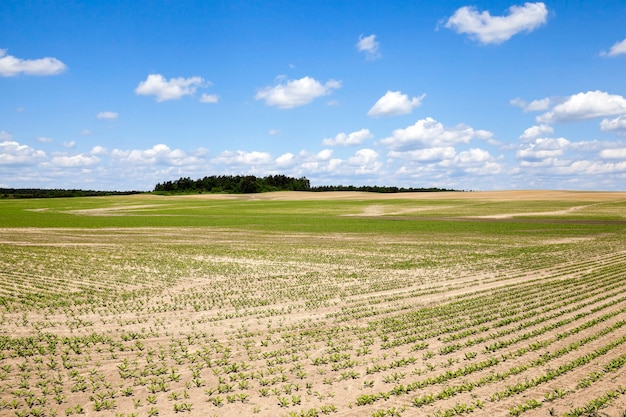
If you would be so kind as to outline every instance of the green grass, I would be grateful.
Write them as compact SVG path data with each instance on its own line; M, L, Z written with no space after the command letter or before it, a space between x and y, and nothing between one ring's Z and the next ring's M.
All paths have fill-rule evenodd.
M366 200L358 201L342 200L289 201L255 200L209 200L145 195L128 197L123 196L58 199L0 200L0 223L5 227L85 228L190 227L207 227L284 232L333 233L389 233L393 234L440 233L523 234L540 232L557 235L572 236L615 230L622 226L608 225L563 224L562 220L614 220L620 218L617 213L626 209L626 204L613 203L606 212L592 208L566 215L556 215L538 218L536 224L527 217L518 217L496 221L481 221L467 217L503 214L548 212L566 209L578 205L574 202L525 201L521 202L478 202L471 200ZM350 216L364 212L370 206L382 207L383 216Z

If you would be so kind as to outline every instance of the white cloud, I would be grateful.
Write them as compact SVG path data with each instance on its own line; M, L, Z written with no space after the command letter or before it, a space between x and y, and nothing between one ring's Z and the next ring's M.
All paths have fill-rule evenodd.
M90 152L91 155L102 156L108 155L108 152L106 148L99 145L95 145Z
M290 153L286 153L276 158L275 162L279 167L283 167L292 165L296 162L296 158L294 154Z
M114 149L110 155L113 160L120 163L135 165L154 165L177 166L196 165L202 162L198 157L188 155L183 151L179 149L171 149L166 145L162 144L158 144L149 149L143 150L126 150Z
M616 56L626 54L626 39L625 39L620 42L615 43L611 48L608 53L604 52L601 53L601 55Z
M328 160L332 158L333 152L331 149L324 149L316 154L316 159L321 160Z
M219 100L219 96L215 94L209 94L203 93L200 98L199 101L203 103L209 103L213 104L214 103L218 103Z
M119 115L118 114L117 112L107 111L102 111L104 112L99 112L96 117L99 119L117 119Z
M359 52L364 52L367 58L371 60L376 59L380 57L379 47L379 43L376 39L376 34L371 34L373 35L365 36L361 35L358 42L357 42L356 46Z
M536 161L559 157L563 155L566 149L570 147L571 143L565 138L538 138L533 141L523 145L516 153L516 158L531 161Z
M0 49L0 76L9 77L20 74L33 75L39 75L43 76L50 75L56 75L65 71L67 67L63 62L55 58L48 57L30 60L17 58L7 54L7 49Z
M54 140L52 138L48 137L38 137L36 138L37 142L44 143L52 143Z
M600 157L604 159L615 159L626 160L626 148L618 148L614 149L603 149L600 153Z
M392 151L387 155L392 158L397 158L418 161L437 161L454 158L456 155L455 147L450 146L444 147L437 147L421 149L417 149L408 151Z
M600 91L591 91L584 93L579 93L571 96L562 103L555 106L549 111L541 115L536 118L537 122L542 123L563 122L567 121L586 120L601 117L620 115L626 114L626 99L619 95L613 95Z
M40 150L36 150L26 145L22 145L15 141L10 140L10 135L4 131L0 133L0 139L9 139L2 142L0 142L0 166L5 165L17 166L34 165L46 158L46 153Z
M225 151L211 161L212 163L230 165L267 165L273 162L271 155L266 152L253 151L249 152L243 151Z
M459 8L446 22L445 27L454 30L458 33L468 34L472 39L476 39L483 44L498 44L506 41L516 34L524 31L530 32L547 22L548 11L544 3L540 2L534 3L527 2L522 6L513 6L509 8L509 14L505 16L491 16L489 11L478 12L474 7L467 6Z
M546 125L540 125L536 126L533 126L525 130L523 134L519 138L524 141L547 135L554 133L554 129L550 126Z
M69 156L67 155L60 155L52 157L51 163L56 166L61 167L69 168L74 167L91 166L96 164L100 162L100 158L93 155L88 155L78 154Z
M67 141L63 142L63 147L68 148L74 148L76 146L76 142L74 141Z
M460 152L456 159L460 164L466 165L486 162L492 159L492 158L489 152L482 149L477 148L473 148L466 151Z
M284 109L288 109L298 107L309 103L316 98L328 95L332 93L332 91L341 87L341 81L330 80L323 84L310 77L306 76L296 80L288 80L287 82L279 84L273 87L266 87L257 92L255 99L265 101L267 105L274 106Z
M368 115L372 117L399 115L407 114L411 112L413 108L421 106L420 105L426 94L409 99L408 95L404 94L399 91L387 91L385 95L380 98L368 112Z
M375 150L365 148L367 149L361 149L355 152L355 154L346 161L348 166L352 167L353 173L357 175L372 174L379 172L383 165L378 159L379 155Z
M516 98L511 100L510 99L510 104L521 108L525 112L546 111L550 106L551 102L552 102L550 98L546 98L539 100L534 100L528 103L520 98Z
M270 129L268 132L268 133L270 136L274 136L280 134L281 131L278 129Z
M188 78L184 78L180 77L167 80L160 74L149 74L146 80L139 83L138 87L134 90L137 95L155 96L155 101L160 102L177 99L187 95L192 95L196 92L197 88L202 87L209 84L203 78L196 76Z
M361 144L365 140L373 138L372 134L369 130L365 128L348 134L342 132L338 134L333 138L325 138L322 143L324 146L355 145Z
M427 148L452 146L462 143L467 143L474 138L486 140L492 138L492 133L484 130L475 130L468 126L462 124L453 128L449 128L429 117L428 118L419 120L413 125L406 127L408 128L394 130L392 136L382 139L381 143L388 146L393 150L407 150L417 148Z
M88 129L85 129L81 130L80 134L86 136L88 136L92 134L92 132Z
M460 152L454 159L443 161L441 165L443 166L461 170L467 174L484 176L487 175L493 175L502 173L505 169L504 165L496 161L494 157L487 151L479 148L474 148Z
M607 119L602 120L600 124L600 129L604 132L610 132L615 133L619 135L626 136L626 114L625 114L611 120Z

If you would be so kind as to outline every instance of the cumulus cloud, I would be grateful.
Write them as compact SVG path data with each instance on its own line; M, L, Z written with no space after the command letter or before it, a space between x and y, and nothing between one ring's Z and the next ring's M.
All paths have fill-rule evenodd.
M622 136L626 136L626 114L625 114L613 119L605 119L600 122L600 127L603 132L608 132L615 133Z
M567 148L572 144L566 138L538 138L523 145L522 145L516 153L516 158L528 161L538 161L562 156Z
M500 174L505 171L505 166L494 158L488 151L477 148L473 148L466 151L460 152L458 156L451 162L452 165L463 170L463 172L473 175L485 176L486 175L495 175Z
M209 103L213 104L214 103L218 103L219 99L219 96L214 94L209 94L203 93L200 98L199 101L203 103Z
M626 54L626 39L625 39L620 42L615 43L611 48L608 53L604 52L601 53L601 55L611 56L612 57Z
M187 153L179 149L172 150L170 147L164 144L158 144L149 149L143 150L125 150L115 149L111 151L110 156L116 162L134 165L154 165L177 166L196 165L202 162L198 157L191 155L187 155Z
M280 156L275 160L276 164L280 167L284 167L293 165L296 161L296 156L292 153L288 152Z
M363 143L365 140L373 138L373 134L369 130L365 128L348 134L342 132L338 134L333 138L325 138L322 143L323 145L328 146L337 146L342 145L346 146L351 145L357 145Z
M94 155L76 154L78 155L58 155L53 157L51 161L52 164L59 167L69 168L74 167L92 166L100 162L100 158Z
M107 111L102 111L104 112L99 112L96 117L99 119L108 119L110 120L117 119L119 115L118 114L117 112Z
M466 143L475 138L484 140L488 140L493 136L492 133L484 130L475 130L468 126L462 124L452 128L446 127L432 118L428 118L419 120L413 125L406 127L408 128L394 130L392 136L382 139L381 143L388 146L393 150L406 150L418 148L427 148L453 146L462 143Z
M445 27L453 30L459 33L466 34L484 44L499 44L508 40L513 36L521 32L531 32L547 22L548 10L544 3L541 2L533 3L528 2L521 6L510 6L508 15L502 16L492 16L489 11L479 12L475 7L467 6L459 8L445 23Z
M571 96L561 103L556 105L549 111L541 115L536 118L537 122L542 123L564 122L568 121L587 120L601 117L605 117L619 115L626 115L626 100L623 96L610 94L600 91L590 91L583 93L579 93Z
M90 152L91 155L102 156L106 155L108 154L108 150L104 147L99 145L95 145Z
M34 165L46 158L45 152L31 148L30 146L24 145L12 140L9 134L5 132L0 132L0 139L10 139L0 142L0 166L23 166Z
M212 163L230 165L266 165L272 163L272 155L266 152L253 151L249 152L243 151L225 151L211 161Z
M372 174L377 172L382 168L382 163L378 159L379 155L375 150L364 148L366 149L361 149L355 152L355 154L347 160L347 165L351 166L354 170L353 172L358 175L365 174Z
M7 49L0 49L0 76L9 77L20 74L45 76L50 75L56 75L63 72L68 68L65 64L56 58L48 57L37 59L23 59L17 58L11 55L7 55Z
M167 80L160 74L149 74L146 80L139 83L138 87L135 89L135 93L139 95L154 96L157 102L179 99L184 96L189 95L193 95L199 87L203 87L209 84L201 77L196 76L188 78L184 78L180 77Z
M600 157L604 159L614 159L625 160L626 162L626 148L616 148L614 149L603 149L600 153Z
M426 95L424 93L420 96L409 99L408 95L404 94L399 91L387 91L385 95L380 98L368 112L368 115L372 117L399 115L407 114L411 112L413 108L420 106L422 101Z
M371 34L373 35L365 36L361 35L358 42L357 42L356 46L359 52L365 52L367 59L373 60L380 57L379 47L379 43L376 39L376 34Z
M548 125L540 125L536 126L533 126L525 130L523 134L520 137L520 139L525 141L554 133L554 129Z
M267 105L274 106L284 109L288 109L298 107L310 103L316 98L328 95L333 91L341 87L341 81L330 80L323 84L311 77L306 76L296 80L290 80L272 87L266 87L257 92L255 99L265 101Z
M443 147L436 147L420 149L416 149L408 151L390 151L388 154L389 157L425 162L430 161L437 161L454 158L456 155L456 151L454 147L450 146Z
M551 102L551 98L546 98L538 100L534 100L529 103L524 100L520 98L516 98L511 100L510 99L510 104L521 108L525 112L530 112L543 111L547 110L550 106Z

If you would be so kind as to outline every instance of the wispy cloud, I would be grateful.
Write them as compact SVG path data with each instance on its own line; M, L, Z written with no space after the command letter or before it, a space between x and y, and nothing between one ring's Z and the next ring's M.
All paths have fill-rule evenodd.
M361 35L356 45L358 51L365 53L367 59L372 60L378 59L381 55L379 49L379 43L376 39L376 34L371 34L373 35L365 36Z
M107 111L102 111L104 112L100 112L95 116L99 119L107 119L111 120L116 119L120 116L119 115L117 112Z
M219 99L219 96L215 94L209 94L203 93L199 99L200 102L205 103L209 103L211 104L218 103Z
M489 11L485 11L479 12L475 7L467 6L459 8L445 23L445 27L453 30L458 33L467 34L473 39L477 40L483 44L499 44L508 40L513 36L521 32L530 32L546 23L548 14L547 6L542 2L532 3L528 2L521 6L510 6L508 15L502 16L492 16Z
M21 74L43 76L56 75L63 72L68 68L65 64L56 58L48 57L37 59L23 59L17 58L11 55L7 55L7 49L0 49L0 76L9 77Z
M604 56L610 56L612 57L620 55L626 55L626 39L625 39L620 42L615 43L611 48L608 53L606 52L602 52L601 55Z
M331 94L335 90L341 87L341 81L330 80L323 84L310 76L306 76L300 79L290 80L271 87L266 87L257 92L255 99L260 100L264 100L267 105L274 106L283 109L289 109L305 105L317 98Z
M538 100L534 100L530 102L526 102L526 101L520 98L517 98L510 100L510 104L520 108L525 112L530 112L543 111L547 110L550 106L552 102L550 98L546 98Z

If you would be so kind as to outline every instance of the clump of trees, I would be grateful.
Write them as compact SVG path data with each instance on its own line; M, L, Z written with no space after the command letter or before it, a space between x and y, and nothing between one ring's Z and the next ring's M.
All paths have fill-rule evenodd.
M283 175L271 175L261 178L250 175L246 176L206 176L200 179L194 180L188 177L183 177L174 181L168 181L155 185L154 192L176 193L199 192L222 193L244 193L242 194L276 191L311 191L310 183L308 179L304 177L300 178L294 178Z

